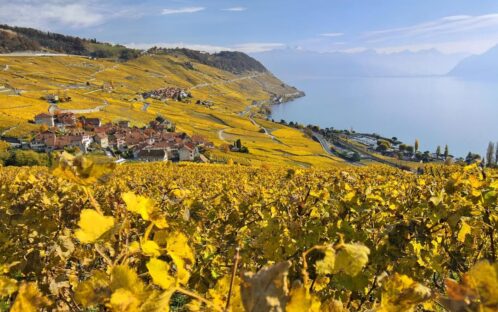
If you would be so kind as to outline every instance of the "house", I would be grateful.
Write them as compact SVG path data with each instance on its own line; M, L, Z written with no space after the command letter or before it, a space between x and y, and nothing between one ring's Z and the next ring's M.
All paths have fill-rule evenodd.
M49 114L42 113L35 116L35 124L40 125L46 125L49 127L54 127L55 125L55 123L54 116Z
M118 122L118 126L121 128L129 128L130 126L130 121L124 120L122 120Z
M54 117L56 117L55 120L56 124L60 127L69 126L74 126L76 123L76 118L74 114L72 113L59 113Z
M108 137L108 145L120 150L124 149L125 145L126 145L126 141L124 136L120 134L114 134L116 135L111 135L109 139Z
M22 147L22 141L17 138L11 137L2 137L1 140L6 142L13 148L18 148Z
M196 159L199 155L199 153L197 147L192 144L188 143L178 149L179 156L179 160L182 161L192 161Z
M63 149L66 147L77 147L83 151L86 152L89 146L93 141L92 137L87 134L78 134L76 135L66 135L59 137L56 138L55 147L55 149Z
M137 157L136 155L137 160L146 162L167 161L168 159L168 155L167 151L163 149L163 150L150 149L144 148L138 152Z
M109 141L108 136L104 133L97 133L94 137L94 142L100 145L102 149L103 147L104 149L109 147Z
M93 130L102 126L101 120L98 118L90 118L80 117L80 119L81 123L86 130Z
M45 151L47 147L45 143L41 141L37 141L35 140L29 143L29 147L31 150L40 151L38 152Z

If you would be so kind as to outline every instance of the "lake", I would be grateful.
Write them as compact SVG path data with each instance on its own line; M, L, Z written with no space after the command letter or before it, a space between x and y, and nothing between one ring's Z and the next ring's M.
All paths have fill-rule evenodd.
M450 77L370 78L303 78L283 77L286 82L306 92L307 96L291 102L273 106L272 118L276 120L296 121L305 124L315 124L321 127L333 127L337 129L353 129L358 132L376 133L388 137L395 137L412 146L417 137L420 142L420 149L434 152L439 144L444 151L444 145L448 143L450 154L464 157L470 151L484 155L489 141L498 141L498 82L473 81Z

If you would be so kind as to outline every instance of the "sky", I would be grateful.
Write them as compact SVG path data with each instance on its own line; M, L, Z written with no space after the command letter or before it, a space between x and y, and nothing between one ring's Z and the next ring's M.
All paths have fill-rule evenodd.
M120 0L0 0L0 23L19 26L25 26L125 45L138 48L148 48L154 46L174 47L183 46L206 51L235 50L252 53L284 48L293 48L323 52L339 51L351 53L372 49L380 53L389 53L435 49L443 53L456 53L479 54L498 44L498 1L494 0L268 0L146 0L138 1Z

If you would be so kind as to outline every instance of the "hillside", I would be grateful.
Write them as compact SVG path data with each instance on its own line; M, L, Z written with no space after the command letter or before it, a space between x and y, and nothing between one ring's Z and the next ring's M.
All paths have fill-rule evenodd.
M296 93L296 89L288 86L267 71L255 71L237 74L201 63L196 59L187 57L185 51L172 53L146 54L126 62L117 62L111 59L97 59L74 56L18 56L6 55L0 56L0 133L5 136L28 137L39 128L31 122L36 114L48 111L49 104L40 98L49 94L65 94L71 97L72 101L60 104L60 109L83 110L94 109L94 113L84 113L88 117L99 117L104 122L126 119L132 121L132 125L143 126L160 114L177 124L177 129L192 134L201 134L218 146L230 144L239 139L249 148L250 154L226 152L217 149L213 151L213 158L223 162L231 159L242 164L258 164L270 162L303 166L328 166L340 163L337 159L326 154L318 143L304 136L300 131L267 121L266 116L260 113L261 109L269 104L272 97ZM177 87L187 90L193 97L190 104L172 101L147 100L147 106L140 97L140 93L165 87ZM197 100L213 102L212 108L196 104ZM215 63L216 59L204 60Z
M494 47L483 54L471 56L461 61L454 69L449 72L449 75L454 76L461 77L465 78L498 79L498 46Z

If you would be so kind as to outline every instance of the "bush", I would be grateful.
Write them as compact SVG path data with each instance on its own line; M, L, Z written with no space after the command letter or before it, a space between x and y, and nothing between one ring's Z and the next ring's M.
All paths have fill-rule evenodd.
M26 150L16 150L11 152L10 157L6 160L6 165L15 166L49 166L49 160L47 155L39 153L30 150L24 151Z

